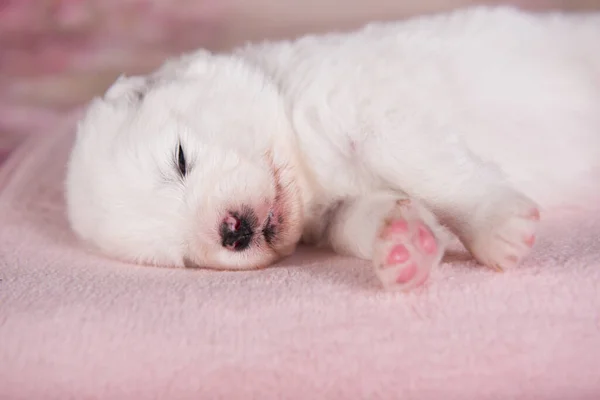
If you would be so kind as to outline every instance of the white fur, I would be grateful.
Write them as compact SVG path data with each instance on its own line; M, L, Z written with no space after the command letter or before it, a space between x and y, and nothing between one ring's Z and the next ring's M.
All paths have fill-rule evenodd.
M401 197L423 204L421 215L440 239L435 217L452 230L484 265L507 267L504 257L512 251L519 259L527 250L518 248L519 235L532 234L534 226L526 217L532 209L576 201L598 187L600 159L600 15L526 14L510 8L475 8L397 23L372 24L354 33L308 36L295 41L249 45L227 54L212 54L202 50L170 61L150 76L120 78L103 97L94 100L80 125L68 170L67 195L69 217L74 230L84 239L114 257L150 264L245 269L268 265L292 252L303 231L306 242L326 243L338 251L365 258L374 258L372 247L382 221ZM250 206L262 221L275 206L284 217L276 245L270 247L260 243L243 252L233 252L220 246L217 229L228 209ZM182 180L173 161L178 141L183 143L191 171ZM282 186L284 200L275 201L276 181Z

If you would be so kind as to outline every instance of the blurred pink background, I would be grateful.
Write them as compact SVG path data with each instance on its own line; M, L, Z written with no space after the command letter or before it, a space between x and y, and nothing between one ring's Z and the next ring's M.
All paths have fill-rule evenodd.
M389 0L141 0L0 0L0 160L28 135L42 133L73 107L83 104L94 95L100 93L121 73L140 73L152 69L168 56L199 47L223 50L249 40L292 37L302 33L353 28L372 20L397 19L418 14L446 10L472 4L510 3L521 7L538 10L555 9L577 10L600 8L600 0L514 0L510 2L489 2L462 0L426 0L418 2Z

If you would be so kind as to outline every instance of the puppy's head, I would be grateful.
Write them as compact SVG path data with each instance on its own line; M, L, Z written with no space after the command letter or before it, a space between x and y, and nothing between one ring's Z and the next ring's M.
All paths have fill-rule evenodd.
M188 265L224 269L250 269L268 265L293 251L301 234L302 209L291 145L291 129L282 100L275 86L260 72L238 59L200 52L183 60L170 63L152 76L121 78L102 97L93 100L79 125L77 138L69 161L66 186L68 216L73 229L81 238L113 257L148 264L176 266Z

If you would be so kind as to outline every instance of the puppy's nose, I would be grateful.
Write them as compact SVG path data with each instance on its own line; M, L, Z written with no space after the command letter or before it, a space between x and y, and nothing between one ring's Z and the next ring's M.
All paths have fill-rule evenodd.
M250 245L254 234L253 229L253 221L256 219L251 212L246 212L242 215L233 212L223 220L220 229L220 233L222 246L233 251L242 251L248 248Z

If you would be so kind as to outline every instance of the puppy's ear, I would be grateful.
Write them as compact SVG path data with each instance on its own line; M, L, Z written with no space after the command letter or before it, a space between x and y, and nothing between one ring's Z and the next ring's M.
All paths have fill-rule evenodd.
M199 70L200 72L204 72L212 59L212 53L207 50L201 49L190 53L186 53L176 58L172 58L166 61L157 71L155 75L169 79L184 76L191 72Z
M142 100L148 89L149 85L149 81L147 77L137 76L128 77L124 75L120 75L117 79L108 89L103 97L107 101L116 101L123 100L130 103Z

